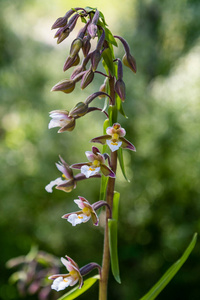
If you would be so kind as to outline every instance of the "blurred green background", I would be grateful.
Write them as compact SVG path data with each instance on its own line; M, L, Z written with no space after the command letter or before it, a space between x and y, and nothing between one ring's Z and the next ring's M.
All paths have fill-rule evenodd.
M45 185L60 175L55 166L59 153L69 164L85 161L85 150L91 150L90 139L101 134L104 116L98 112L90 114L79 120L75 129L72 133L57 134L57 129L48 130L49 117L48 112L54 109L71 109L77 102L85 100L87 96L98 90L103 80L97 76L93 83L82 92L77 84L77 90L69 95L61 93L50 93L51 87L60 80L69 77L61 71L75 32L62 45L57 45L50 28L54 21L72 7L79 6L89 6L96 7L103 12L113 34L120 35L126 38L137 61L138 71L135 76L129 69L124 68L124 78L127 85L127 97L124 107L129 119L120 117L119 121L127 132L126 137L138 148L136 153L124 152L127 171L130 183L126 182L119 171L116 188L121 194L119 225L119 260L122 284L118 285L110 275L109 299L138 299L143 296L173 262L177 260L191 240L193 233L200 231L200 193L199 186L200 170L199 166L200 156L200 100L200 17L200 2L196 0L168 0L164 1L154 0L76 1L0 0L0 144L0 195L0 243L1 247L0 264L0 300L20 299L15 285L9 285L8 280L13 271L5 268L6 261L13 257L27 254L33 244L41 249L60 257L66 254L72 257L81 266L91 261L101 263L103 234L103 227L93 228L92 223L72 228L70 224L60 217L65 213L76 210L76 205L71 201L81 195L93 202L98 200L99 180L93 179L79 183L76 190L68 194L56 190L50 195L44 189ZM200 300L200 243L198 242L190 258L158 299L189 300ZM97 284L79 299L97 299L98 289ZM116 52L120 58L124 54L121 44ZM103 108L103 101L99 99L94 103ZM23 299L37 299L37 296L27 296Z

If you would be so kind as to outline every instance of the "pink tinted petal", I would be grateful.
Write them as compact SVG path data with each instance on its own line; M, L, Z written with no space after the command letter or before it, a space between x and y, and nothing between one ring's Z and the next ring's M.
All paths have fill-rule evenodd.
M115 174L110 168L103 164L101 166L101 171L103 174L103 175L107 177L108 176L114 178L115 178Z
M63 112L55 111L51 111L49 116L54 119L64 119L69 120L72 118L68 116L68 112Z
M125 136L126 134L126 132L124 128L120 128L117 130L117 134L121 137Z
M89 151L86 151L85 154L87 158L90 162L93 162L95 160L95 156L93 152Z
M62 173L66 172L65 171L65 169L63 165L58 163L56 163L56 166L58 170Z
M122 141L122 145L121 146L122 148L131 150L136 152L136 150L135 146L126 139L124 137L120 137L119 140Z
M65 255L65 256L72 265L77 272L80 273L79 270L78 264L71 258L69 256Z
M74 201L78 206L81 210L82 209L85 207L84 202L84 201L76 199Z
M60 127L61 125L61 124L60 120L54 119L53 119L49 122L48 127L48 129L55 128L56 127Z
M106 133L110 136L113 136L111 135L115 132L114 131L113 127L109 127L106 129Z
M61 257L61 261L65 267L66 267L69 272L73 270L74 270L74 268L71 262L67 261L65 258Z
M99 143L104 145L105 143L106 145L106 140L111 138L110 135L102 135L104 136L100 136L92 139L90 142Z

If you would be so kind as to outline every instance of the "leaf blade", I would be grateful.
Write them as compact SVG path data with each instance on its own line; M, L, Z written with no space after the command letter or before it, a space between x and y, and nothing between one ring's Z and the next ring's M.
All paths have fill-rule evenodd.
M184 252L180 259L173 264L164 274L160 279L150 290L147 294L140 299L141 300L152 300L156 298L159 294L171 280L176 274L182 266L189 256L193 249L196 243L197 237L197 233L195 233L189 245Z
M109 235L109 245L111 261L111 267L113 275L115 279L118 283L122 283L121 282L119 271L118 257L117 248L117 220L113 219L109 219L108 221Z
M99 275L95 275L97 276L94 276L85 280L84 283L83 287L80 289L79 290L79 285L78 285L67 293L58 299L59 300L72 300L76 298L82 294L86 291L99 279L100 279Z

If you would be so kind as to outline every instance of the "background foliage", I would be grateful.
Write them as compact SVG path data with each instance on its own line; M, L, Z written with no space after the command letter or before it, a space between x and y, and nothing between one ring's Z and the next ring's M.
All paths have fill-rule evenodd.
M129 183L119 174L116 188L121 194L119 225L119 260L122 282L121 287L110 277L109 299L140 299L164 272L181 254L191 239L194 232L200 232L199 157L200 137L199 133L200 105L199 99L200 91L200 42L199 35L200 21L199 17L200 3L194 0L161 1L157 0L134 0L116 1L110 4L106 1L53 1L21 1L0 0L0 96L1 100L0 113L0 165L1 180L0 189L1 196L0 209L1 213L0 224L1 253L0 258L1 271L0 276L0 299L20 299L15 286L9 286L8 279L12 272L4 267L8 259L27 253L33 244L59 257L68 254L82 266L91 261L101 262L103 235L102 227L95 229L89 224L74 228L60 218L63 214L74 210L75 206L72 201L80 194L92 202L98 200L99 181L92 179L85 184L80 182L76 190L69 194L54 190L53 194L46 193L44 186L59 175L53 162L58 162L58 153L70 164L85 160L85 151L91 149L90 139L101 134L104 116L97 112L80 119L73 133L56 134L56 129L48 130L48 111L55 109L69 109L97 90L102 81L100 76L86 90L67 95L60 93L49 93L51 87L60 80L68 76L62 72L62 66L67 55L66 50L73 36L57 47L50 28L56 18L63 15L70 8L76 6L96 6L103 11L113 33L124 36L129 43L138 65L138 72L135 77L128 68L124 71L124 78L127 84L127 99L125 105L128 121L121 117L120 122L127 130L127 139L133 142L137 149L136 155L124 151ZM199 283L200 265L199 242L189 260L158 299L199 299L200 293ZM98 292L95 286L87 293L95 298ZM124 52L120 46L118 50L120 57ZM79 299L86 299L87 295L83 295Z

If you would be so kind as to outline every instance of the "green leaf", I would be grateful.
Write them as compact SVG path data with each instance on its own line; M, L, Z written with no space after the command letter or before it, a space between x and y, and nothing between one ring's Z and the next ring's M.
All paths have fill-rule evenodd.
M102 52L102 56L106 64L109 69L112 76L114 75L114 67L112 53L110 49L111 48L107 48Z
M84 8L87 13L94 12L96 11L96 8L93 8L88 6Z
M127 176L126 175L124 163L123 154L122 148L119 148L118 151L118 158L122 172L123 175L125 179L129 182L131 181L127 178Z
M118 113L116 106L109 106L108 110L110 125L111 126L115 123L117 122L117 114L118 116L117 111Z
M58 299L59 300L72 300L76 298L82 294L86 291L99 279L100 279L99 275L95 275L97 276L94 276L84 281L84 284L81 289L79 289L79 285L78 285L67 293Z
M147 294L140 299L141 300L152 300L156 298L165 287L171 280L176 274L185 262L189 256L193 249L196 243L197 237L197 233L195 233L192 240L187 248L179 260L172 265L161 278L151 289Z
M119 204L120 194L119 192L114 191L113 203L112 218L112 219L116 219L114 220L118 221L118 208Z
M111 261L111 267L113 275L115 279L118 283L121 283L119 272L118 256L117 247L117 220L113 219L109 219L108 221L109 235L109 245Z
M100 195L100 197L99 199L101 200L105 200L106 192L107 185L108 181L108 177L104 176L102 176L101 179Z
M117 47L118 47L118 45L114 37L111 32L108 28L104 28L105 30L105 40Z
M128 119L128 118L125 113L122 105L122 102L119 96L117 94L116 97L116 102L118 111L127 119Z
M102 20L102 21L104 25L104 26L108 25L107 24L105 20L105 18L102 12L100 11L99 10L99 15ZM104 27L104 28L105 28L105 27Z

